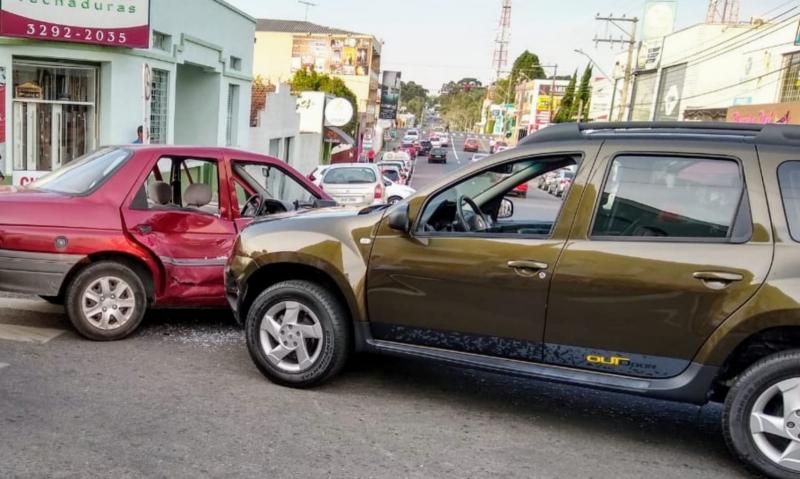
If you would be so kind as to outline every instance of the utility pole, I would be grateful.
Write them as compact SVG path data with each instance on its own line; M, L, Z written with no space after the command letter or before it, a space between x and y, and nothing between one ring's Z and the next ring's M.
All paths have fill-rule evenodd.
M614 26L622 32L623 36L619 38L615 38L610 35L606 37L602 38L595 36L594 41L596 45L603 43L609 43L613 46L617 43L628 46L628 53L623 85L622 100L622 104L617 116L617 121L622 121L627 108L629 119L632 112L632 105L629 105L629 99L628 99L633 69L633 57L635 53L637 28L639 20L637 17L630 18L624 15L620 17L616 17L612 15L604 17L597 14L596 20L605 22L609 25ZM624 28L621 24L629 24L629 29Z
M512 0L502 0L501 12L498 33L495 42L495 48L492 59L492 68L490 74L490 81L495 81L500 79L501 74L508 64L508 56L511 33L511 22Z
M299 3L305 6L305 14L304 21L307 21L308 19L309 8L311 7L315 7L318 5L317 4L304 0L298 0L298 4Z

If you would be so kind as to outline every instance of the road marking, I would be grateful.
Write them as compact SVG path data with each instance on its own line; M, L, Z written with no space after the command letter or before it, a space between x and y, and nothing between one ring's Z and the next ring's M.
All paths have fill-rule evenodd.
M453 150L454 155L458 164L460 165L460 159L456 151L455 144L455 142L452 142L451 146Z
M67 331L63 330L49 328L25 326L9 324L0 324L0 340L5 340L19 342L39 344L45 344L63 334Z
M41 300L33 300L10 298L2 298L0 301L0 309L7 309L20 310L50 314L65 314L63 306L54 305Z

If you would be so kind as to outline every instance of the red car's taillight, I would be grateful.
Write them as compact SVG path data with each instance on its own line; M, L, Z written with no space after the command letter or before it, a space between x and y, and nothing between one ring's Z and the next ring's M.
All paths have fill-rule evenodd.
M382 199L383 195L383 185L379 183L379 184L376 185L374 192L374 199Z

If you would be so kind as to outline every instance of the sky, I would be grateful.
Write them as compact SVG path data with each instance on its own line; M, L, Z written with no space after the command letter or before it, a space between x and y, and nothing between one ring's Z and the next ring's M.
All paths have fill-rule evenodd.
M501 10L502 0L311 0L317 6L309 8L308 21L324 25L373 35L384 42L382 53L382 70L401 70L403 81L416 81L435 93L444 83L474 76L484 82L488 79ZM537 54L543 65L558 65L558 74L570 74L576 69L585 67L589 60L573 51L580 48L591 56L605 71L610 73L616 56L622 51L622 46L594 45L593 37L607 35L606 25L593 19L597 13L643 17L646 0L514 0L512 6L512 28L508 69L515 57L527 49ZM254 17L303 20L307 9L295 0L226 0ZM741 18L773 16L794 5L800 0L741 0ZM708 0L677 0L677 29L705 21Z

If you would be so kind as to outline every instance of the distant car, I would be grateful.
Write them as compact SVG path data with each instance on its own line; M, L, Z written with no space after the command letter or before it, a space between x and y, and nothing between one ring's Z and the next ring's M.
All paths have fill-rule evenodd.
M526 198L528 193L529 185L527 182L526 183L522 183L513 189L511 193L516 196L524 198Z
M412 137L407 135L402 139L401 144L402 147L413 147L414 145L415 137Z
M406 167L405 163L401 160L385 160L378 163L377 165L382 171L385 169L396 169L399 175L399 178L395 178L390 174L384 176L389 176L391 180L398 182L402 184L407 184L411 172Z
M447 147L450 145L450 139L449 134L445 133L441 133L439 135L439 139L442 147Z
M502 149L507 149L508 145L506 141L493 139L490 143L490 153L493 154L499 152L504 150Z
M395 182L404 183L404 175L400 166L396 164L382 164L378 166L384 177L388 178Z
M471 161L472 162L477 162L489 157L490 155L483 153L477 153L472 156Z
M555 176L548 183L547 192L558 197L562 196L568 189L571 184L571 182L574 178L575 174L572 170L563 169L557 171Z
M403 200L414 194L416 191L411 187L394 182L391 179L384 177L384 184L386 191L387 203L394 204Z
M405 137L411 139L412 142L420 139L420 135L419 130L415 129L409 129L406 133Z
M65 306L66 315L76 330L86 338L101 341L119 340L134 332L150 307L223 307L226 303L224 284L224 260L231 252L237 234L256 218L322 206L321 201L334 202L306 178L282 160L233 149L199 147L147 146L107 147L70 162L46 177L23 188L0 188L0 290L43 296L47 301Z
M442 147L442 143L438 136L436 136L431 139L432 147L433 148L440 148Z
M442 163L447 164L447 150L443 148L434 148L428 158L428 163Z
M418 152L418 156L428 156L428 155L433 147L432 141L428 140L424 140L419 143L420 144Z
M465 140L463 151L468 152L476 152L480 151L480 146L481 148L480 141L474 137L470 137Z
M331 165L319 165L308 175L308 179L312 182L318 187L320 186L323 177L325 172Z
M333 164L326 171L321 184L321 188L336 201L342 205L365 206L384 203L386 199L385 194L385 188L382 180L383 176L376 165L361 163Z
M412 146L408 146L410 147L404 147L402 150L406 152L409 156L411 159L415 159L417 156L417 152L418 154L416 147Z

